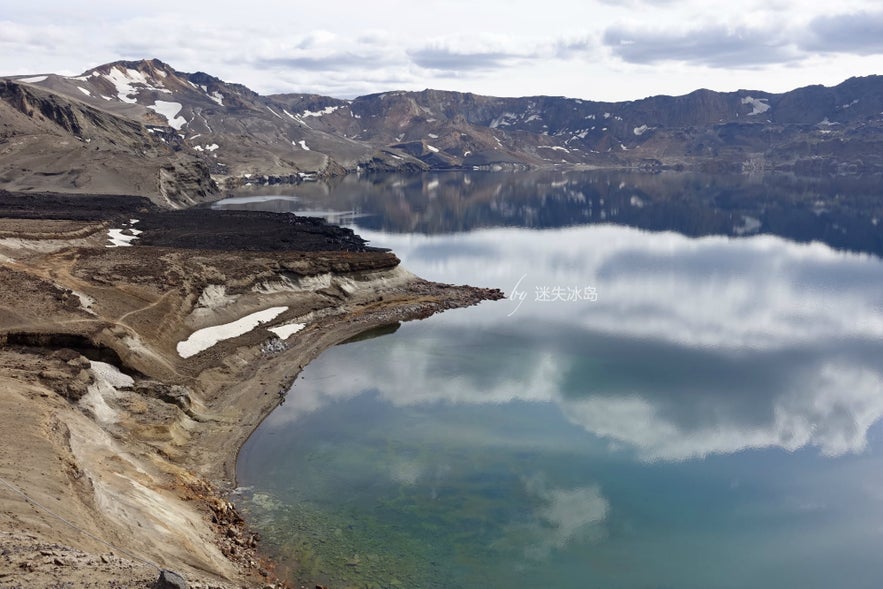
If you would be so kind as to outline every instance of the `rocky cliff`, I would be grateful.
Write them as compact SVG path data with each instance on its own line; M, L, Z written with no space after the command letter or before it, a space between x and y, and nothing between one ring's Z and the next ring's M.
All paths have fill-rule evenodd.
M0 187L17 190L54 190L66 192L135 194L149 196L169 207L188 206L205 200L218 191L211 177L209 166L197 155L169 144L160 133L154 133L140 122L122 114L105 110L34 85L0 80Z

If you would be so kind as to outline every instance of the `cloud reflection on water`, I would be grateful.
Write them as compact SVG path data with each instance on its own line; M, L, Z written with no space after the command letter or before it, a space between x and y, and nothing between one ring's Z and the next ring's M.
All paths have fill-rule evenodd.
M398 406L439 403L487 404L517 400L555 403L568 420L592 434L631 448L641 460L681 460L754 448L797 449L810 446L829 456L864 450L869 427L883 416L883 376L878 359L883 356L883 263L873 256L838 252L820 243L796 244L769 235L742 239L711 237L692 239L675 233L649 233L618 226L593 226L546 231L500 229L437 237L360 232L374 244L394 249L410 271L428 278L510 288L526 273L526 301L513 313L517 301L490 302L479 308L448 313L425 324L432 336L389 338L379 355L347 356L347 377L310 389L298 388L275 419L290 420L336 399L355 397L371 382L382 398ZM537 287L596 287L599 301L541 303L534 300Z

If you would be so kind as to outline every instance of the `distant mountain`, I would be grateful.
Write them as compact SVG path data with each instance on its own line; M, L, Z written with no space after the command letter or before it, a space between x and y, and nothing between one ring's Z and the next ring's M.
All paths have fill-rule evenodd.
M72 78L54 75L8 77L0 81L0 188L146 194L163 204L184 205L209 198L221 186L268 182L294 183L317 177L369 171L414 172L433 169L511 169L580 166L647 169L680 168L738 171L783 170L807 173L883 171L883 76L854 78L832 88L812 86L781 94L742 90L725 94L702 89L681 97L659 96L617 104L556 97L498 98L443 91L391 92L344 100L300 93L262 96L241 85L226 82L205 73L183 73L158 60L107 63Z

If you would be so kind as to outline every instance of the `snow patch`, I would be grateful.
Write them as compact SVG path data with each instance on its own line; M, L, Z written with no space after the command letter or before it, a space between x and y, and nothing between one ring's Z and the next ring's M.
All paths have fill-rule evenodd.
M182 104L177 102L157 101L152 105L146 107L153 110L166 118L170 126L176 130L180 130L188 121L182 117L177 116L182 108Z
M306 323L291 323L267 329L283 340L300 331L306 327Z
M208 327L195 331L185 340L178 343L176 347L178 354L183 358L189 358L213 346L221 341L235 338L251 331L260 325L271 321L289 309L285 307L274 307L253 313L229 323Z
M119 393L118 389L125 388L130 388L134 386L134 380L129 376L122 373L113 365L101 362L93 361L89 364L94 377L94 382L87 389L87 393L79 401L79 405L90 413L98 421L104 423L115 423L118 418L118 413L107 403L106 399L118 397Z
M310 151L310 148L306 145L305 140L300 140L298 143L302 149L306 151Z
M24 78L20 78L16 81L30 84L34 84L42 82L46 80L49 76L36 76L34 77Z
M429 133L428 136L429 138L436 139L439 137L438 135L433 133Z
M747 104L752 106L753 110L748 116L758 115L767 112L772 107L768 104L768 99L757 99L749 96L741 99L743 105Z
M274 111L273 110L273 109L268 106L267 105L267 110L273 114L275 116L281 119L283 118L283 117Z
M108 247L127 247L132 246L132 242L137 239L141 231L132 229L108 229L108 239L110 243L105 246ZM131 235L123 234L123 231L127 231L131 233Z
M134 379L130 376L123 373L115 366L111 364L97 361L90 361L90 367L96 379L105 382L115 388L130 388L134 386Z
M323 109L319 111L313 111L305 110L301 116L306 117L320 117L334 112L340 108L339 106L328 106Z
M219 105L224 106L223 100L223 96L217 91L211 93L207 93L208 97Z
M92 96L90 91L82 87L78 86L77 85L77 89L87 96L91 97Z
M138 101L129 96L137 92L133 85L133 80L125 73L116 68L114 68L104 77L114 85L117 91L117 97L124 102L133 104Z
M438 153L440 150L437 148L431 145L427 144L426 146L428 150L429 150L434 153Z
M143 86L143 89L167 93L171 93L171 91L165 88L152 86L148 80L141 72L131 69L123 69L115 67L107 74L104 77L114 85L117 90L118 98L122 101L128 103L137 103L136 99L130 97L141 90L135 88L135 84ZM91 76L99 76L98 72L93 72Z
M500 116L494 119L490 124L490 128L497 128L503 126L509 126L513 124L513 121L517 119L517 116L513 113L505 113Z
M638 127L635 127L633 130L634 135L639 136L643 135L643 134L649 130L651 130L651 128L646 125L642 125Z

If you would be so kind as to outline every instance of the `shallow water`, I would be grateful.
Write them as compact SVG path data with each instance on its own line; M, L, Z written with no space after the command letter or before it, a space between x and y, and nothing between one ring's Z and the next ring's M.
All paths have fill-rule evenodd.
M645 230L623 225L561 222L542 229L461 223L457 232L372 229L388 222L374 212L357 230L375 245L392 248L411 271L430 279L503 288L511 298L406 324L393 333L332 348L308 366L286 398L243 448L237 470L242 490L237 501L296 579L325 582L334 587L878 587L883 579L878 547L883 538L879 419L883 413L883 264L873 255L836 250L820 242L797 243L775 235L733 236ZM429 210L433 200L424 190L404 197L413 209ZM481 194L464 192L463 201L484 201L489 178L481 177ZM543 216L542 203L525 195L533 219ZM504 175L500 185L517 184L516 175ZM862 244L878 238L869 230Z

